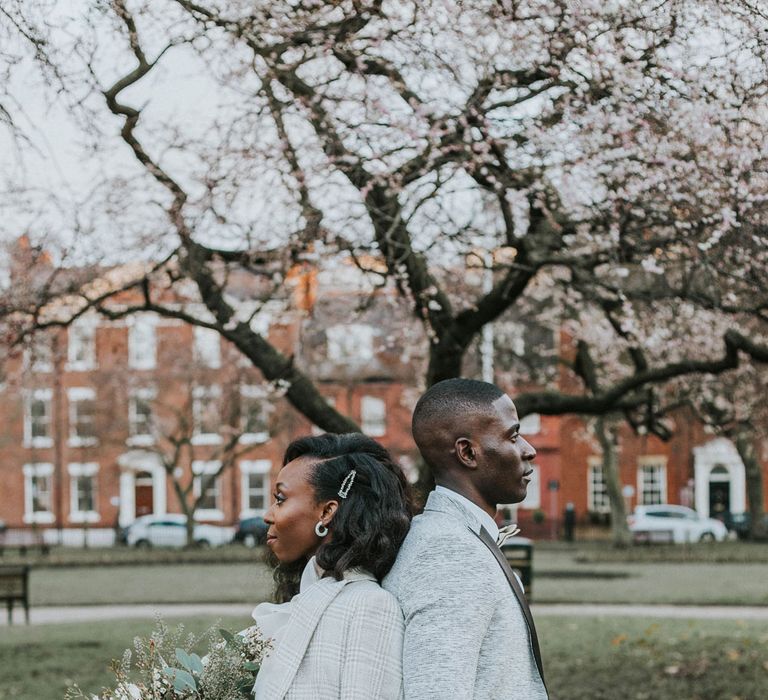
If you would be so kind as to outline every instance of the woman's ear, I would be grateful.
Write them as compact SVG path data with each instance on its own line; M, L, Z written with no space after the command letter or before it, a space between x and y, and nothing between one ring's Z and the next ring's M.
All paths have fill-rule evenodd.
M322 522L327 526L331 522L337 511L340 503L336 500L331 500L326 502L323 506L321 517Z
M471 440L469 438L461 437L456 440L455 445L455 452L460 463L467 468L473 469L477 468L476 452Z

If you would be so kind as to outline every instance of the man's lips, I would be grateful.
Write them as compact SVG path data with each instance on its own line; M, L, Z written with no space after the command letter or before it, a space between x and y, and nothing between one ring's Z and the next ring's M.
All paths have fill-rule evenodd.
M277 538L275 535L267 534L265 542L268 546L274 542Z

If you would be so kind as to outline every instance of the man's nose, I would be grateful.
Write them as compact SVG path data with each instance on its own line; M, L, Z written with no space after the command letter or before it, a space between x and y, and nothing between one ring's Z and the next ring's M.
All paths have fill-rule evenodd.
M523 444L521 452L521 458L525 461L530 461L535 459L537 453L535 449L528 441L521 437Z

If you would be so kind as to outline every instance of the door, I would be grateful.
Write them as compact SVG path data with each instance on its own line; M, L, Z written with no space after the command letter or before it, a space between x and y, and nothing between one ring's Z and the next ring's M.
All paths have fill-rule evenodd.
M730 513L730 482L714 481L710 483L709 505L710 517L725 521Z
M147 472L141 472L136 475L135 486L135 513L136 517L147 515L153 513L153 482L152 475Z

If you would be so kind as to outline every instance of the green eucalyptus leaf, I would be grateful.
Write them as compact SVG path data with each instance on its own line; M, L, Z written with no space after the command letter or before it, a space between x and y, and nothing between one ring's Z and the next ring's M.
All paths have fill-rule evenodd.
M189 655L190 665L190 669L194 674L201 675L204 670L204 666L200 657L197 654L193 653Z
M246 670L254 672L258 672L259 668L260 668L260 664L257 663L252 661L247 661L249 662L245 662L243 666Z
M224 629L219 629L219 632L223 639L228 643L233 643L235 642L234 637L234 635L230 632Z
M185 671L178 668L173 680L174 689L181 692L191 690L193 691L197 690L197 685L195 680L192 675Z
M183 667L189 671L192 671L192 662L190 657L188 653L184 650L180 648L175 648L175 654L177 659Z

